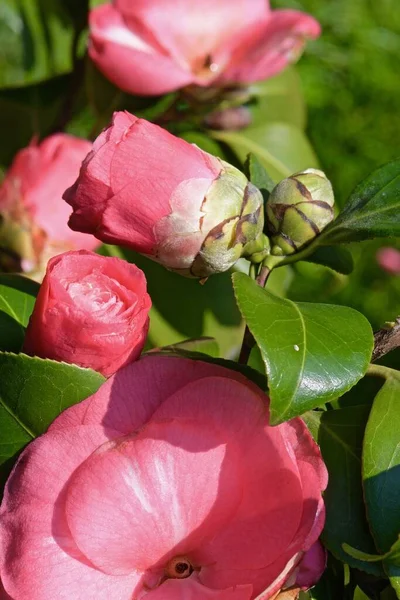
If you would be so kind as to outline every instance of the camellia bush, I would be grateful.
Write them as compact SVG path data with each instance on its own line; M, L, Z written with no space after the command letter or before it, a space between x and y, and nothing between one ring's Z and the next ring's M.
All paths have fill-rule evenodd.
M0 156L4 169L0 202L0 600L392 600L400 597L400 372L388 364L386 355L400 346L399 316L382 314L382 328L374 333L368 318L350 306L321 302L310 292L307 301L295 302L288 293L289 283L304 267L334 274L340 285L351 279L361 241L400 237L400 159L380 167L357 186L340 211L335 203L335 192L305 135L305 109L294 66L308 40L318 37L321 29L313 16L292 10L271 10L266 0L115 0L111 3L5 0L0 31L6 61L0 65L0 118L3 133ZM380 266L393 276L400 271L398 252L389 245L377 253Z

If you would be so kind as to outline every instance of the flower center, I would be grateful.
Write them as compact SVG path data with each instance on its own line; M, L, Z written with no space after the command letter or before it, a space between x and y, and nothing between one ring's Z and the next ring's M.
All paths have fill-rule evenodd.
M167 565L165 571L167 578L178 578L180 579L189 577L192 573L194 569L192 565L189 560L185 557L178 556L172 559Z

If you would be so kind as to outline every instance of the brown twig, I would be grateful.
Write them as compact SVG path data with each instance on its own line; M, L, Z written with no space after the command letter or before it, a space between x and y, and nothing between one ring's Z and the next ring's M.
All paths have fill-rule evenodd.
M392 323L391 323L386 327L376 332L374 336L375 343L374 344L374 348L372 356L372 361L375 361L396 348L400 347L400 316Z

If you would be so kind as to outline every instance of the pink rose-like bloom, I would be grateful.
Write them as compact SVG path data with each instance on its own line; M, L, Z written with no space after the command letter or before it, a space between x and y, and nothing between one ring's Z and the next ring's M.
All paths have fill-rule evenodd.
M380 267L388 273L392 275L400 275L400 251L394 248L389 247L385 247L379 249L376 256L376 259Z
M247 243L255 241L263 232L263 200L261 194L239 170L155 125L125 112L116 112L110 126L101 133L94 143L92 151L85 160L76 183L64 193L64 199L74 208L68 224L72 229L93 234L102 241L129 246L135 250L186 276L202 277L226 270L239 258Z
M146 291L146 280L143 272L134 265L117 258L103 257L88 251L82 250L68 252L57 256L50 260L28 325L23 350L27 354L66 362L93 369L108 377L122 366L138 358L145 342L149 324L148 313L152 302Z
M311 16L294 10L270 10L268 0L183 0L115 0L111 3L94 8L90 13L90 35L89 54L99 69L116 85L129 93L143 95L158 95L192 84L200 86L220 86L236 84L246 84L268 78L278 73L299 57L307 38L317 38L320 32L320 25Z
M72 185L79 173L81 163L91 149L92 144L86 140L60 133L50 136L38 144L35 140L27 147L18 152L0 188L0 211L10 213L16 221L25 213L38 229L42 231L46 238L46 244L51 246L52 250L48 249L47 254L55 254L64 250L73 249L94 249L100 243L92 236L72 231L67 224L70 212L69 208L62 200L62 195L66 188ZM26 270L30 270L28 264Z
M93 396L62 413L45 434L27 446L8 481L0 513L0 574L6 591L16 600L142 600L205 600L271 600L288 583L296 587L296 574L302 572L301 564L320 535L324 522L324 506L321 494L327 483L327 473L318 448L301 419L295 419L275 427L269 426L268 397L244 376L218 365L172 357L149 355L115 373ZM315 583L321 572L320 560L308 560L308 583Z

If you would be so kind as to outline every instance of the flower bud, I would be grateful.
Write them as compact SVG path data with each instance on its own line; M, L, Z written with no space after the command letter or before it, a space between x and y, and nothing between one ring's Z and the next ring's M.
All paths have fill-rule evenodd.
M63 196L73 209L69 224L73 230L91 233L102 241L129 246L134 250L185 276L201 278L227 270L242 256L249 256L263 248L263 200L260 191L236 168L152 124L127 113L114 114L113 124L96 139L93 150L84 162L77 182Z
M294 253L318 235L334 218L333 206L334 202L333 190L330 182L322 171L312 168L294 174L283 180L273 189L266 205L267 225L272 241L272 254L279 255L286 255Z
M50 259L27 329L23 350L26 354L65 362L96 370L108 377L124 365L137 359L144 346L149 325L148 313L151 306L151 300L146 290L146 280L143 272L134 265L117 258L104 257L85 250L66 252Z
M79 172L80 164L92 147L90 142L65 134L53 134L39 143L34 139L28 147L20 150L16 155L0 187L0 270L23 272L31 277L41 279L48 259L62 251L81 248L94 249L99 243L94 237L73 232L67 226L69 210L61 198L63 192L74 180Z

